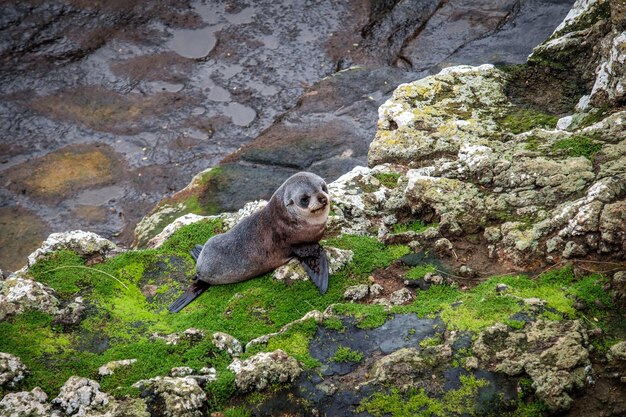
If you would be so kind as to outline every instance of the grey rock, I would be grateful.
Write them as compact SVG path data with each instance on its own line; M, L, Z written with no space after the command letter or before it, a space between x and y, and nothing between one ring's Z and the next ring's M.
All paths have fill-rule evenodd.
M584 369L590 366L587 334L583 325L578 320L558 322L539 320L528 324L523 331L512 331L506 325L499 323L486 329L479 334L473 346L474 353L483 362L489 364L490 370L513 376L526 372L533 381L533 387L538 397L546 403L552 412L562 411L570 408L573 402L570 393L574 390L585 386L588 374Z
M75 325L79 323L82 319L84 315L86 308L82 297L76 297L74 301L70 303L65 307L58 312L55 318L55 322L60 324L71 325Z
M173 377L184 377L189 376L194 374L194 370L193 369L189 367L184 366L182 367L176 367L171 369L170 374Z
M173 345L177 345L182 340L186 340L192 343L196 343L202 340L205 336L204 331L194 328L189 328L182 332L178 332L170 334L164 335L158 334L156 333L151 336L152 340L164 340L166 344Z
M28 266L31 267L39 260L51 253L64 249L73 251L80 255L85 257L97 255L105 257L111 254L119 253L120 249L112 242L92 232L87 232L79 230L60 233L53 233L43 242L42 246L28 256Z
M104 376L113 375L116 370L131 366L138 361L135 359L128 359L124 360L111 361L107 363L99 368L98 372L100 376Z
M189 376L180 378L166 377L157 377L147 380L140 380L132 386L143 390L142 396L146 400L149 409L158 410L159 415L166 417L201 417L206 415L207 406L206 402L207 398L205 393L199 385L197 380Z
M261 352L243 361L236 359L230 364L228 368L235 373L235 383L238 389L244 392L256 390L257 391L263 390L271 384L276 382L283 383L293 381L300 374L301 370L298 361L288 355L283 351L279 349L272 352Z
M420 355L419 349L411 348L403 348L383 357L374 363L370 372L374 380L382 384L392 384L402 390L406 390L410 388L416 387L419 383L429 371L429 365Z
M581 257L586 255L587 251L585 247L573 241L568 241L566 244L562 254L563 257L567 259L577 257Z
M237 357L243 352L243 348L241 344L237 339L230 335L222 332L215 332L213 335L213 342L216 347L221 350L225 350L230 356Z
M612 296L615 301L621 303L626 303L626 271L619 271L614 273L611 279L610 287Z
M403 288L393 292L390 296L389 301L392 305L400 305L408 303L413 297L413 295L411 291L406 288Z
M440 238L435 242L434 247L437 252L442 255L449 256L450 256L454 253L452 244L449 239L444 238Z
M19 277L15 274L3 281L0 281L0 321L9 315L20 314L26 311L35 310L54 315L59 312L59 301L54 294L52 289L42 284L31 279Z
M18 357L8 353L0 352L0 387L15 387L17 383L24 379L28 371L26 367Z
M384 289L380 284L374 283L369 288L369 292L372 297L376 297L380 295L384 290Z
M61 409L67 416L105 415L113 412L117 406L115 400L107 394L100 391L100 385L95 381L82 377L72 376L65 382L58 395L51 403Z
M19 392L6 394L0 401L0 417L49 417L51 414L51 405L46 402L47 396L40 388L36 387L31 392Z
M358 301L365 299L368 295L369 291L369 288L367 284L358 284L360 285L349 286L345 291L343 297L345 300Z

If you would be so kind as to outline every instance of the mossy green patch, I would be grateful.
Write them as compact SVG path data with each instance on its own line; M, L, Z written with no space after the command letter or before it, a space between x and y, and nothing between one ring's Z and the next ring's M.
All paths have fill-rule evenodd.
M317 330L317 323L312 317L310 319L303 321L292 326L284 333L271 337L265 346L258 344L248 349L243 357L249 357L256 353L263 351L273 351L281 349L291 356L303 363L305 367L312 368L321 364L317 360L310 356L309 351L309 345Z
M226 417L251 417L253 416L252 412L248 409L244 407L235 407L233 408L229 408L224 410L223 412L223 416Z
M333 356L330 360L334 362L353 362L357 363L363 360L364 356L362 352L356 351L344 346L339 346Z
M334 313L342 315L351 316L355 318L357 322L356 327L363 329L368 329L380 327L384 324L390 315L389 311L383 305L370 305L349 303L351 304L338 304L334 306Z
M478 401L479 390L490 385L486 380L478 379L473 376L467 376L461 375L461 387L455 390L449 390L440 398L428 395L423 388L409 390L406 394L402 394L398 389L393 388L390 393L377 392L359 405L358 412L367 412L377 417L387 416L396 417L424 417L445 416L476 415L475 407Z
M592 159L594 155L602 149L602 145L594 140L592 136L582 134L578 134L558 141L553 144L552 150L558 152L563 152L566 156L573 157L578 157L583 156L587 158Z
M504 323L515 329L519 329L525 326L525 322L513 318L518 313L531 314L532 308L524 302L524 299L538 298L545 302L545 308L541 316L553 320L561 320L565 318L575 318L581 315L572 307L576 299L583 300L590 307L588 311L599 320L603 319L613 306L611 298L602 291L607 279L600 275L591 275L581 279L575 279L571 266L543 273L536 280L525 276L512 276L492 277L469 291L462 292L448 285L435 285L424 291L418 291L412 304L386 309L380 305L342 304L334 306L335 313L353 316L357 319L357 326L363 328L377 327L383 324L391 314L404 313L414 313L424 317L440 316L449 327L459 330L477 332L498 322ZM505 284L508 289L504 292L495 291L498 284ZM602 304L605 308L597 307Z
M331 238L326 241L327 245L343 249L349 249L353 251L354 255L352 263L346 268L346 272L351 276L363 278L377 268L385 267L395 260L409 253L411 249L405 245L385 245L379 242L374 238L366 236L346 235L342 235L336 238Z
M325 319L322 323L323 326L328 329L335 330L339 332L344 332L346 329L346 327L341 319L337 317L332 317Z
M201 221L181 228L159 249L128 251L102 263L88 266L81 257L70 251L60 251L38 262L30 271L33 278L52 287L63 302L69 302L79 295L86 300L86 316L77 326L54 325L52 317L38 313L22 314L1 323L0 351L11 352L21 357L31 371L20 388L29 389L38 386L53 397L70 374L98 379L97 369L108 361L137 358L136 363L100 380L104 389L118 396L139 394L130 386L138 380L168 374L172 367L189 366L195 369L213 365L218 371L218 380L208 385L212 407L218 409L234 393L233 374L225 369L230 359L213 348L210 336L215 330L229 333L244 343L256 337L276 331L314 309L323 311L330 305L341 301L346 287L365 280L374 269L386 266L409 251L406 245L385 246L372 238L360 236L340 236L327 243L354 251L354 262L331 276L329 290L323 296L309 280L284 283L273 280L269 274L241 283L212 287L180 313L168 314L167 307L190 283L195 273L195 265L188 251L196 244L201 244L224 228L220 220ZM311 368L318 363L308 355L308 345L318 326L312 319L292 327L288 332L273 338L261 349L272 350L281 348ZM166 345L162 340L151 338L156 333L163 335L182 331L192 327L202 329L208 336L195 344ZM365 316L364 325L372 325L372 320Z
M400 174L396 173L375 173L373 176L380 181L381 184L390 189L393 189L397 187L397 183L399 178L400 178Z
M431 264L424 264L413 267L407 271L406 278L412 280L418 280L424 278L425 275L429 273L433 273L437 270L435 265Z
M406 223L397 223L392 226L392 233L401 233L411 231L419 233L424 231L430 227L436 227L436 224L426 224L421 220L417 219Z
M517 107L509 113L498 120L498 122L502 128L515 134L526 132L538 127L547 128L554 128L558 120L558 117L530 108L521 108Z

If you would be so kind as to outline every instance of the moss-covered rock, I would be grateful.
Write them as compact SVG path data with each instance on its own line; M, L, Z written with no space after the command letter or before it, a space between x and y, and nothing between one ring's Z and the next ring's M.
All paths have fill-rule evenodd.
M245 392L251 390L262 390L274 383L283 383L293 381L300 374L301 369L297 361L281 350L279 349L272 352L261 352L243 361L236 359L228 368L235 373L235 382L239 390Z
M538 320L522 331L512 331L507 325L497 324L481 332L473 345L473 351L488 368L509 375L519 375L524 373L532 379L536 394L555 412L569 409L573 402L570 395L574 390L582 388L587 384L587 377L591 371L588 348L588 336L585 328L580 321L567 321L559 322Z

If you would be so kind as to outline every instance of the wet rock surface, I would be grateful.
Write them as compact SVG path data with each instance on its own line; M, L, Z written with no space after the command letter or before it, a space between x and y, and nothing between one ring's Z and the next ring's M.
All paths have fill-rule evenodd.
M4 269L13 270L22 267L11 255L22 246L27 253L36 246L31 236L79 228L93 231L124 244L132 242L134 225L162 198L183 187L194 174L214 165L233 152L223 163L224 173L200 192L204 212L235 210L251 199L266 198L294 170L311 169L332 180L366 159L367 146L374 134L376 109L398 83L415 79L439 65L474 62L523 62L530 49L548 34L573 2L564 0L537 7L536 1L453 4L436 1L421 1L362 4L323 2L304 6L287 2L237 2L232 4L195 1L137 2L106 4L56 0L51 2L5 2L1 7L0 77L2 86L0 167L6 179L0 190L3 210L19 210L19 220L33 226L33 232L13 233L21 246L2 245L0 260ZM251 176L264 179L264 184L242 181Z

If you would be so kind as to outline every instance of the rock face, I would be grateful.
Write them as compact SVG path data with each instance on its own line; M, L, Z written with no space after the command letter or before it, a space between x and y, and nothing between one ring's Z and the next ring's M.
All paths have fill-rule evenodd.
M243 361L236 359L228 368L235 373L235 383L238 389L242 391L263 390L273 383L278 382L282 383L292 381L300 374L301 370L300 366L296 360L292 358L280 349L272 352L261 352Z
M577 321L558 322L539 320L531 323L529 328L522 331L511 331L506 325L498 324L480 333L473 346L474 353L489 369L512 376L526 374L531 378L537 395L555 412L569 409L573 401L570 394L573 390L583 388L587 383L587 378L590 374L591 366L589 359L587 332L581 322Z
M400 177L402 195L395 191L393 201L405 202L411 212L425 219L439 221L439 231L447 237L480 234L489 246L489 254L494 259L504 259L521 265L533 258L550 256L554 259L582 257L591 252L599 254L622 254L626 243L623 197L626 193L625 152L626 135L622 132L613 134L609 126L624 125L626 113L620 111L590 126L565 130L528 127L515 134L509 127L512 119L522 117L504 93L509 75L491 66L449 68L434 76L401 86L379 111L379 129L370 149L370 163L400 163L409 167L420 165L420 169L410 169ZM352 177L367 173L360 169L353 171ZM604 159L602 166L591 163L598 158ZM381 189L371 194L373 200L377 192L388 194L387 190Z

